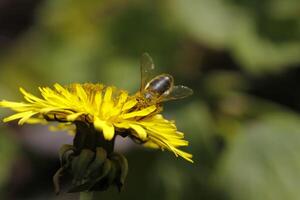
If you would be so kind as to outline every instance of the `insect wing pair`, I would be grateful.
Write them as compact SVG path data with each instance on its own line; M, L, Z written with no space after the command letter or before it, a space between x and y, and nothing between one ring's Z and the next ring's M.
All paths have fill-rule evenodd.
M181 85L174 85L174 80L172 76L168 74L164 74L158 75L153 77L153 73L155 68L152 58L150 57L148 53L144 53L141 58L140 64L141 72L141 86L140 91L143 95L144 93L145 98L157 98L156 101L158 102L162 102L172 100L180 99L184 98L193 94L193 90L185 86Z

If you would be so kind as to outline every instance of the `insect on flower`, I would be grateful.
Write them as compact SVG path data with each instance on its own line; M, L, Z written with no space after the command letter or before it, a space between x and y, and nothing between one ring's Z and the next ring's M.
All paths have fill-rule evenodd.
M161 74L153 77L153 73L155 68L152 58L146 52L142 56L140 64L141 76L141 86L139 92L135 93L140 107L146 107L152 105L159 104L166 101L180 99L184 98L193 94L193 90L186 86L180 85L174 85L174 79L171 75L167 74Z
M126 91L112 86L108 86L98 83L73 83L69 85L63 86L57 83L52 88L48 87L39 87L41 97L36 96L28 92L21 87L20 90L24 97L25 102L17 102L4 100L0 101L0 107L6 107L16 112L16 113L3 119L4 122L9 122L17 119L19 126L26 123L33 124L41 123L46 125L52 122L58 122L57 127L58 129L62 128L72 132L74 135L73 145L67 144L62 146L59 153L61 163L61 167L54 176L55 190L57 194L60 190L60 177L65 175L71 175L71 183L68 192L94 191L101 191L106 189L111 185L116 185L120 191L124 184L128 169L128 164L126 158L122 155L114 152L114 148L115 140L118 135L124 137L129 137L146 147L154 148L164 150L168 150L190 162L193 162L191 154L180 148L188 146L189 142L184 139L184 133L177 130L175 122L167 119L161 114L162 108L161 103L168 100L183 98L192 94L192 90L184 86L174 86L173 76L164 74L153 77L151 75L154 70L154 65L152 59L148 54L143 54L141 61L141 71L142 81L140 90L136 94L131 95Z

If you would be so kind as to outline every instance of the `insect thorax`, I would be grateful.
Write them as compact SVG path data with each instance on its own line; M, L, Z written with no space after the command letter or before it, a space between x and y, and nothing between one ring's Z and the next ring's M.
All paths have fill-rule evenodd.
M139 92L135 95L136 97L137 102L138 100L138 107L143 108L153 105L157 105L160 104L160 98L159 100L160 95L156 93L149 91L142 91L144 92Z

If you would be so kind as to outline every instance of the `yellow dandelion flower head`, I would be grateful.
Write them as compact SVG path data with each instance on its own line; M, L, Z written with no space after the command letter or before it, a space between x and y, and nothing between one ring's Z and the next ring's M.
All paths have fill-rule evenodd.
M90 83L82 84L75 83L65 87L58 84L54 84L54 88L44 87L39 88L42 97L40 98L20 88L21 93L24 95L26 102L13 102L4 100L0 102L0 107L10 108L17 113L3 119L6 122L17 120L20 125L27 123L39 123L46 124L50 121L57 121L67 125L75 123L77 121L82 121L91 125L98 131L102 133L105 140L113 140L116 134L127 133L131 137L141 141L145 146L169 150L173 152L176 156L180 156L192 163L192 155L181 150L179 148L183 146L187 146L188 142L184 138L184 134L178 131L174 122L166 119L158 112L162 111L158 105L150 105L146 107L138 106L138 100L135 95L130 96L127 91L117 89L117 88L100 84L94 84Z

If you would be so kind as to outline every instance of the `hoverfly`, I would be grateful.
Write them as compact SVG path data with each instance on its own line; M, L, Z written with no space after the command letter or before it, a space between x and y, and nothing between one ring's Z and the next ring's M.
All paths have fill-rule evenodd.
M152 58L146 53L144 53L141 58L140 64L141 76L141 86L139 91L137 94L139 103L144 107L150 105L159 104L165 101L180 99L184 98L193 94L193 90L185 86L181 85L174 85L174 79L171 75L167 74L163 74L153 77L152 74L155 68Z

